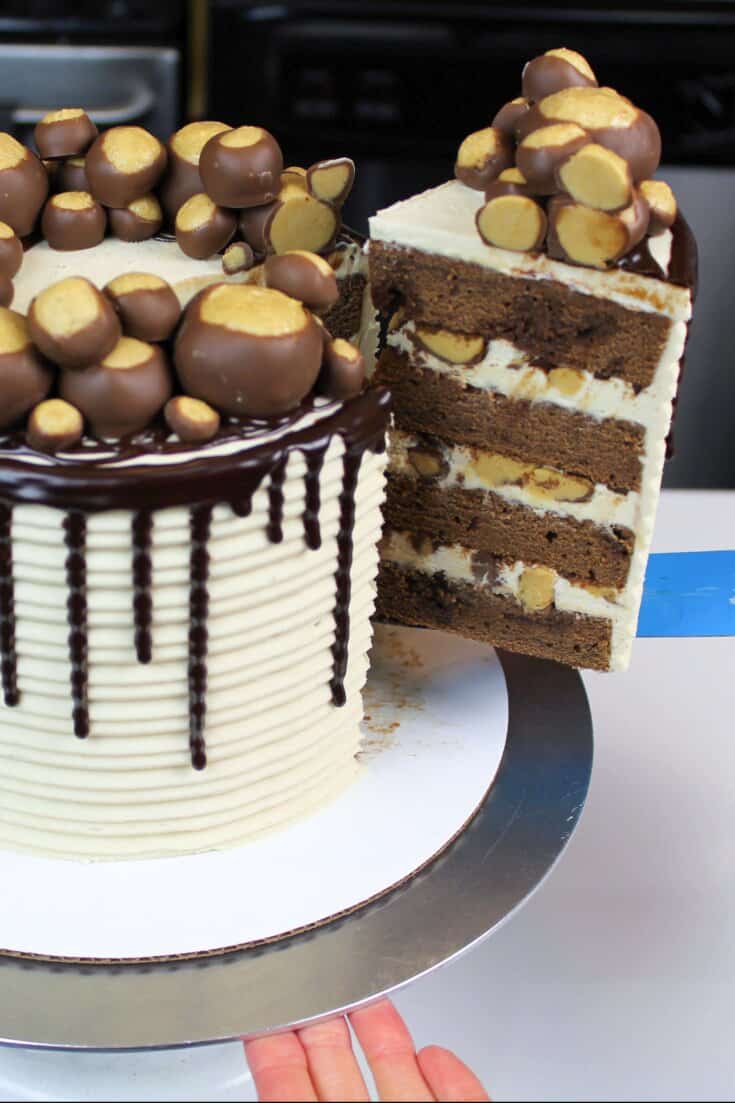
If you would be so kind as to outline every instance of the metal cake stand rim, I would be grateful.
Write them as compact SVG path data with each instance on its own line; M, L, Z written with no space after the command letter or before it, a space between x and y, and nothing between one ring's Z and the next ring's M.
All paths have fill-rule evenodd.
M509 717L505 752L494 780L470 822L440 854L407 881L354 910L308 930L258 945L182 958L153 959L145 962L74 962L6 953L0 957L0 1043L41 1048L112 1050L163 1048L225 1041L305 1023L370 1002L451 961L498 929L541 884L563 851L580 817L589 785L593 756L591 715L579 672L546 660L499 652L507 684Z

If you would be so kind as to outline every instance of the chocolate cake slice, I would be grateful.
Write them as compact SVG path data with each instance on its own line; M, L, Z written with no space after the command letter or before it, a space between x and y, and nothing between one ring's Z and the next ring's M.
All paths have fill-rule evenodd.
M523 96L502 107L491 127L470 136L460 147L454 180L381 211L370 222L369 271L376 307L389 318L386 344L375 377L393 392L395 421L390 448L387 512L379 585L379 615L394 622L442 628L513 650L600 670L624 669L629 663L696 279L696 244L667 184L649 179L659 163L660 143L654 120L611 89L599 88L586 59L563 48L533 60L523 71Z

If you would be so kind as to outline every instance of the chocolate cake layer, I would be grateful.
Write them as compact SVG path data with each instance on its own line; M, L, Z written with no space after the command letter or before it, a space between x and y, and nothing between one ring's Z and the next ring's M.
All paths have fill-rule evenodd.
M644 427L621 420L600 420L550 404L507 398L497 393L463 386L452 378L412 365L408 358L389 348L381 353L375 377L376 382L389 387L392 393L396 427L411 432L436 434L445 439L502 453L517 459L556 468L570 475L580 475L620 492L640 489L641 459L644 449Z
M389 474L387 501L384 512L387 526L398 531L427 532L439 544L461 544L506 560L521 560L551 567L568 580L622 588L626 582L634 540L634 533L623 527L607 529L593 523L551 513L537 513L522 504L510 501L490 491L468 490L453 486L443 487L428 479Z
M501 596L463 582L449 580L442 573L430 574L382 562L379 573L377 615L379 619L417 626L442 629L534 656L601 670L609 667L611 635L611 622L605 619L560 612L553 608L529 615L513 598Z
M630 310L614 302L578 292L551 280L510 277L479 265L372 240L369 253L371 287L377 309L390 315L399 305L419 324L447 328L460 333L505 339L526 353L534 366L548 370L561 366L586 370L602 380L617 376L639 389L650 385L670 331L671 320L651 312Z
M339 300L322 316L322 320L330 333L334 338L342 338L348 341L359 332L361 319L364 293L366 286L366 278L359 274L353 274L340 279L339 283L340 295Z

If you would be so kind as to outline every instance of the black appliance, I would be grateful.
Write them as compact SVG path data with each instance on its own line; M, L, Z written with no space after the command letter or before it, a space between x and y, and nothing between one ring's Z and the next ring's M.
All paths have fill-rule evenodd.
M575 48L590 58L602 81L620 89L652 113L662 127L666 164L664 168L697 235L700 247L701 285L677 416L674 459L667 465L666 484L682 486L735 486L735 373L732 369L729 323L735 274L735 74L735 2L618 1L612 6L589 0L582 4L527 3L499 4L455 0L356 0L262 2L211 0L208 6L209 34L206 114L228 122L260 122L279 136L289 162L307 164L318 158L348 153L358 161L357 183L345 213L362 230L373 210L448 178L459 141L470 131L487 124L497 108L519 90L521 64L530 57L560 44Z

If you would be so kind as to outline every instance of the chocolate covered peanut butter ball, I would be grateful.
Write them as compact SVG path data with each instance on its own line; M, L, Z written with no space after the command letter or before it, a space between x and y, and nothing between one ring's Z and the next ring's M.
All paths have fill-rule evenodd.
M39 155L46 160L66 157L78 157L85 153L98 134L97 127L82 108L64 108L46 114L35 127L34 136Z
M48 359L64 367L83 368L101 360L113 349L122 334L120 321L110 301L89 281L82 277L69 277L44 289L31 302L28 317L29 332L34 343Z
M294 250L282 254L267 257L264 266L264 274L266 285L282 292L302 302L312 310L325 310L336 303L339 297L339 291L334 271L328 261L317 254L301 250Z
M361 393L365 380L365 368L363 355L356 346L340 337L326 342L323 363L316 387L317 392L332 399L344 401Z
M323 341L320 329L310 312L300 303L281 292L248 284L226 283L207 288L194 299L187 310L176 340L174 356L176 370L186 393L207 402L222 413L254 417L273 416L291 411L310 393L321 367Z
M131 337L122 337L105 358L81 371L66 371L62 373L59 390L62 398L78 408L89 422L96 436L106 439L118 439L144 429L168 401L172 391L171 373L164 353L159 347Z
M104 132L96 138L86 155L85 168L89 189L96 199L106 207L122 208L152 191L162 175L166 165L166 152L159 140L140 126L118 126Z
M60 193L51 197L46 203L41 220L41 228L43 235L51 248L61 251L83 250L97 245L104 239L107 222L107 218L104 208L87 192L75 191Z
M283 168L283 156L276 140L267 130L257 126L242 126L215 135L204 145L199 160L199 170L205 191L218 206L233 208L249 208L263 205L274 200L280 189L280 175Z
M202 120L187 124L172 135L167 144L168 156L167 169L160 188L160 199L168 220L172 223L179 209L188 199L204 190L199 169L200 152L211 138L232 128L218 121Z
M34 407L28 420L26 435L28 444L36 450L53 454L69 448L78 443L82 439L84 428L84 420L80 410L61 398L45 399Z
M49 191L49 180L48 175L40 159L8 133L0 133L0 220L10 225L19 238L31 233Z
M172 333L178 322L181 311L179 301L172 287L161 277L148 273L126 273L108 282L103 291L112 302L120 317L125 334L149 342L165 341Z
M121 240L132 242L147 240L159 232L163 222L163 213L160 204L155 194L151 193L132 201L125 208L109 208L108 215L111 229L114 235Z
M206 259L215 254L227 244L234 234L237 227L237 217L232 211L216 205L206 193L199 193L186 201L178 210L175 221L175 229L176 239L181 249L186 255L196 259Z

